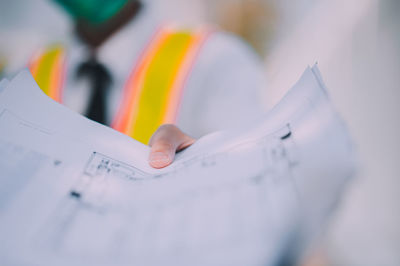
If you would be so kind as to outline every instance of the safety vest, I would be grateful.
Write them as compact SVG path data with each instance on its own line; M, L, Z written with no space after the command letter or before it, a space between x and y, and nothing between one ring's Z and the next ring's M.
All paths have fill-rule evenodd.
M112 123L111 127L143 143L147 144L155 130L161 125L167 123L176 123L185 85L192 68L201 49L213 30L202 28L195 30L185 30L164 26L159 28L142 51L126 81L123 92L122 101ZM36 81L45 94L62 104L64 79L66 72L66 49L61 45L52 45L37 52L30 61L29 68Z

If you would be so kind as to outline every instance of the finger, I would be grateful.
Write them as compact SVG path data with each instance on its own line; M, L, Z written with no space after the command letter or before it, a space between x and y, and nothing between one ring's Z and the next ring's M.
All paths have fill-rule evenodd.
M176 152L185 148L189 146L195 142L195 139L190 137L185 134L174 125L167 124L161 126L153 135L149 143L151 147L149 158L149 163L152 167L157 168L162 168L167 166L172 163Z

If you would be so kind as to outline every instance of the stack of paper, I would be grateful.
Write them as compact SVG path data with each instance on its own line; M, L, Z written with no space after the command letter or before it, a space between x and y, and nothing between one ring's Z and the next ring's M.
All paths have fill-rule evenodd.
M297 257L321 229L335 205L348 178L353 174L354 162L351 143L346 128L330 104L317 68L307 68L302 77L281 102L265 116L240 128L219 132L203 137L192 146L177 155L175 162L165 169L158 170L150 168L147 161L149 151L148 147L118 132L89 120L56 103L42 93L27 70L23 71L10 82L3 80L0 84L0 265L252 265L273 265Z

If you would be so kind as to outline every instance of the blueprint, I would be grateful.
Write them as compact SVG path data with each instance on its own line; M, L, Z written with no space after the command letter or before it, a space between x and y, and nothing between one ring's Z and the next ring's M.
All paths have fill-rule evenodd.
M224 265L273 265L300 255L323 229L338 201L347 182L354 174L354 153L351 140L343 122L331 104L318 68L314 66L306 69L299 80L277 106L262 117L252 119L245 125L204 136L190 147L177 154L174 164L162 169L153 169L148 164L148 147L112 129L89 120L53 101L42 93L27 70L23 71L10 81L4 81L0 87L0 236L0 265Z

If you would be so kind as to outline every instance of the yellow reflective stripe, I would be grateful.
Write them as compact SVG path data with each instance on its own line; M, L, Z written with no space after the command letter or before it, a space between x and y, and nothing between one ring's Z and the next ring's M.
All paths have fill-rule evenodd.
M133 72L126 86L124 102L113 127L141 142L147 144L151 136L158 127L164 123L174 123L182 94L182 90L192 64L201 44L205 39L206 31L191 32L187 31L174 31L170 29L162 29L153 40L149 47L144 53Z
M163 122L163 110L167 108L167 99L168 93L172 86L175 77L177 73L187 49L188 49L192 35L185 33L178 33L176 34L171 34L165 41L157 55L149 66L144 82L142 92L140 96L141 99L136 109L137 117L130 125L128 134L139 141L146 143L148 142L152 134Z
M64 48L58 45L54 45L42 51L33 57L29 65L29 68L35 80L44 93L56 101L61 102L62 94L62 89L64 74L64 65L65 55Z

